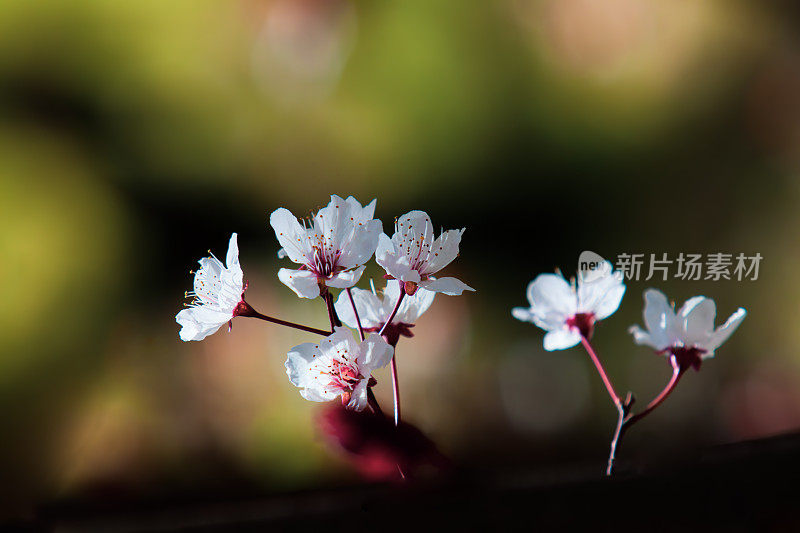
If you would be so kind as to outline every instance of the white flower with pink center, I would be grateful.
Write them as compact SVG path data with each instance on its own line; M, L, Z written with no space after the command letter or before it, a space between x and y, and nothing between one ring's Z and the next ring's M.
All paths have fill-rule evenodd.
M612 315L618 308L625 292L624 278L620 272L614 272L612 265L606 261L597 271L595 275L590 277L579 276L577 282L568 283L561 274L540 274L528 286L526 293L531 307L517 307L512 310L512 315L519 320L533 323L548 332L544 338L544 348L549 351L566 349L574 346L581 342L581 337L591 337L595 323Z
M303 219L302 224L288 209L280 208L271 213L270 223L282 248L279 254L302 266L298 269L281 268L278 274L279 279L300 297L315 298L325 291L327 287L344 288L352 287L360 278L364 270L364 265L375 252L379 236L382 232L382 222L373 218L376 200L364 207L351 196L345 200L332 194L330 203L315 214L307 221Z
M193 301L188 308L181 311L176 315L176 321L181 325L180 338L185 341L198 341L215 332L224 324L230 322L236 315L243 298L245 287L243 280L243 273L239 263L237 234L233 233L230 239L226 260L227 266L214 256L199 259L200 269L195 272L193 292L187 293L187 297L193 297Z
M730 316L724 324L715 329L716 306L714 300L701 296L695 296L686 301L677 312L662 292L655 289L648 289L644 294L645 305L643 313L646 331L637 326L632 326L629 330L637 344L652 346L658 353L666 355L674 366L685 369L691 366L698 370L702 361L713 356L716 349L724 343L736 329L746 316L746 309L740 308Z
M350 409L361 411L368 405L367 391L374 370L384 367L390 362L394 350L384 339L374 333L370 333L363 342L358 342L347 328L337 327L332 334L318 343L306 343L295 346L289 353L285 365L290 382L300 388L301 395L307 400L319 402L331 401L340 396L343 405Z
M434 232L430 217L423 211L412 211L400 217L395 224L395 231L391 239L385 234L380 235L376 253L376 260L386 271L389 276L404 283L406 292L412 295L417 286L435 292L439 292L450 295L459 295L465 290L475 290L453 276L438 278L433 276L453 261L458 256L461 237L465 229L444 231L438 238L434 238Z

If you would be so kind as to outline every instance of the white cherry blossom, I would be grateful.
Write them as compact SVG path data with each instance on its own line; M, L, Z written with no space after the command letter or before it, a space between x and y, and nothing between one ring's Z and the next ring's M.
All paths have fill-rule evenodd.
M176 322L181 325L180 338L185 341L200 340L217 331L222 325L231 321L237 313L237 309L242 302L245 288L242 270L239 263L237 234L233 233L230 239L225 265L213 255L199 260L200 269L195 272L194 283L194 290L186 295L195 298L189 307L176 314Z
M629 330L637 344L651 346L658 352L667 355L673 364L685 369L689 366L699 368L702 360L713 357L715 350L725 342L736 329L746 316L746 309L740 308L730 316L724 324L715 329L716 306L712 299L701 296L695 296L686 301L677 312L660 290L648 289L644 294L645 305L643 315L646 331L637 326L632 326Z
M350 409L361 411L368 405L367 390L374 370L384 367L390 362L394 350L384 339L374 333L370 333L363 342L358 342L347 328L337 327L332 334L318 343L304 343L292 348L285 364L287 374L292 384L300 388L301 395L307 400L319 402L331 401L340 396L343 405Z
M313 215L310 221L303 220L302 224L289 210L280 207L270 215L270 223L282 248L278 256L287 258L301 266L297 269L281 268L278 274L279 279L299 296L305 298L316 298L328 287L341 288L352 287L360 278L364 270L364 265L375 252L379 236L382 232L382 222L373 218L376 200L363 207L351 196L345 200L333 194L329 204Z
M604 273L593 276L589 282L582 276L578 277L577 284L567 282L561 274L540 274L528 285L527 292L530 308L520 307L512 309L512 315L519 320L530 322L547 331L544 340L544 348L549 351L565 349L575 346L581 341L581 336L591 337L595 323L612 315L618 308L625 292L623 277L620 272L614 272L610 263L606 262L598 272Z
M461 237L465 229L444 231L438 238L434 238L433 226L427 213L417 210L405 214L399 218L395 224L395 232L391 238L382 233L379 239L376 254L376 260L391 277L405 283L406 291L412 295L417 286L436 292L452 295L459 295L465 290L475 290L458 279L451 277L438 278L433 276L453 261L458 255Z
M387 284L381 295L376 294L374 290L352 289L352 297L359 315L362 328L366 331L380 331L386 320L390 315L400 295L400 282L396 280L387 280ZM391 324L383 333L390 337L402 335L409 337L414 336L410 330L419 318L432 304L436 293L420 287L414 294L405 296ZM346 293L341 292L335 304L335 308L341 321L350 327L356 329L358 325L349 297Z

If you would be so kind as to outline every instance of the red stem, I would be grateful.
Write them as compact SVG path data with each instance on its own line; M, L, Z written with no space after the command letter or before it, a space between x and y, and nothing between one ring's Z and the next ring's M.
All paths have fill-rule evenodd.
M657 397L653 400L648 405L643 411L631 417L625 421L625 426L632 426L632 425L645 417L662 403L663 403L676 387L680 379L685 372L685 368L675 368L672 376L669 382Z
M237 308L235 316L239 316L257 318L265 321L324 336L329 336L332 332L319 329L283 320L265 315L257 311L246 302L242 301Z
M404 286L401 282L400 291L400 295L392 311L387 319L384 323L381 329L378 334L382 336L389 325L395 317L403 300L406 293Z
M331 326L331 330L333 330L338 326L342 325L335 310L333 302L333 296L330 291L326 291L324 297L326 305Z
M613 402L619 410L622 404L622 403L620 398L616 392L602 364L586 336L581 335L581 342L588 353L594 364Z

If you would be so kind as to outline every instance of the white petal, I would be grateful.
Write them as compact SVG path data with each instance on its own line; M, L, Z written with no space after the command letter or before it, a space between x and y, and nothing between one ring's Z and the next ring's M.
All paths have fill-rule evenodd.
M327 402L336 399L339 395L331 391L325 390L319 387L309 387L300 390L300 393L303 398L310 401L319 402Z
M521 321L528 322L534 322L534 314L529 307L514 307L511 312L513 317Z
M426 212L419 210L415 210L407 213L398 218L396 229L392 239L398 249L405 255L418 256L420 245L424 245L432 243L434 239L433 234L433 227L430 217Z
M237 233L232 233L229 243L226 260L226 265L228 269L238 269L241 271L239 259L238 237Z
M400 281L396 280L387 280L386 285L382 291L384 301L386 306L391 310L394 306L396 302L400 295ZM404 301L410 297L404 296Z
M239 259L238 235L234 232L230 238L226 261L227 268L222 271L220 275L220 279L223 285L219 295L219 301L220 305L232 308L236 306L242 298L244 290L243 275Z
M626 290L625 284L618 284L611 288L597 304L594 310L596 320L601 320L606 318L616 312L620 305Z
M686 318L693 309L707 299L705 296L694 296L686 301L681 307L676 314L676 315L682 319L682 320Z
M661 350L671 346L679 339L679 328L675 314L665 295L662 292L655 289L647 289L644 294L645 305L643 313L645 325L649 331L651 343L657 350Z
M427 261L434 240L432 224L428 215L422 211L412 211L401 216L395 224L396 230L392 237L397 262L419 272L424 267L422 263ZM405 281L415 281L406 275L398 275L394 276ZM401 257L404 261L400 263Z
M436 293L419 286L413 296L405 296L396 316L393 322L398 323L415 324L419 318L432 304ZM388 311L391 312L399 295L399 282L395 280L388 280L386 288L384 291L384 310L388 307Z
M531 305L531 311L535 316L537 325L547 330L561 328L567 319L577 312L577 296L575 291L562 276L553 274L540 274L528 285L527 296Z
M379 237L375 254L376 256L376 261L385 268L387 267L381 261L388 259L387 256L391 256L392 262L394 262L395 248L391 238L384 233L382 233Z
M325 279L325 284L330 287L343 289L351 287L357 283L365 270L366 266L363 265L355 269L343 271L326 280Z
M334 332L319 343L321 352L333 355L337 354L348 353L347 357L352 361L356 361L360 354L360 346L349 329L341 326L334 328Z
M717 348L723 344L738 327L744 319L747 313L745 309L739 308L736 312L731 315L724 324L715 330L708 345L703 347L713 353Z
M306 387L309 380L309 368L315 357L319 355L320 351L318 345L309 342L295 346L288 352L285 364L286 371L291 383L299 387Z
M350 205L353 212L358 214L357 220L366 221L373 219L376 205L377 199L373 199L370 203L362 207L360 203L353 197L349 196L346 201Z
M375 333L370 333L362 343L360 348L361 353L358 359L359 368L362 369L362 374L367 378L367 373L371 374L373 370L384 367L389 364L394 352L393 348L380 336Z
M417 284L421 283L421 277L418 271L411 269L409 269L396 278L404 282L412 282ZM404 257L400 262L400 268L402 269L406 260Z
M382 222L379 220L370 220L361 225L355 225L352 230L352 237L342 241L338 263L345 268L352 268L356 266L362 265L368 261L375 252L378 244L379 237L382 233Z
M543 341L545 350L550 351L568 349L580 343L581 338L580 334L576 331L565 328L549 331L545 336Z
M362 411L367 407L368 403L368 392L367 394L368 379L361 379L356 385L350 396L350 400L345 408L357 411Z
M399 257L392 240L383 232L379 237L375 257L377 263L390 275L400 280L402 275L408 272L411 268L406 264L399 264Z
M231 314L213 310L206 307L199 306L184 309L176 315L176 322L181 325L180 338L184 341L198 341L202 340L209 335L214 333L224 324L233 318Z
M351 290L353 299L363 328L372 328L379 327L385 317L381 300L369 290L355 288ZM357 329L358 325L353 310L352 305L346 291L342 291L339 296L334 306L341 321L353 329Z
M206 257L199 260L200 267L195 274L193 283L194 292L202 301L206 302L211 300L216 301L218 295L222 288L222 273L225 269L224 265L215 257Z
M333 194L328 204L317 212L314 217L315 228L327 237L331 234L335 235L340 228L340 224L344 219L349 220L349 207L346 201L337 195Z
M708 345L714 330L714 321L716 317L716 307L713 300L705 297L695 297L686 302L679 313L683 322L682 324L684 332L683 339L685 345L701 347Z
M299 223L296 217L288 210L284 208L279 208L270 214L270 224L274 230L277 238L287 256L295 263L304 264L312 260L308 237L308 233Z
M350 210L350 205L340 197L336 195L331 195L331 199L328 205L321 209L313 217L314 233L324 239L331 249L341 251L346 249L346 245L353 237L353 222Z
M612 271L611 263L606 262L605 271L609 273L589 282L583 281L582 277L578 277L577 295L578 299L578 311L583 312L592 312L597 320L602 320L617 311L625 291L624 278L621 273Z
M434 274L452 262L457 256L459 252L459 246L464 229L458 230L449 230L442 233L433 243L430 251L431 255L423 273L427 275Z
M349 235L342 233L339 264L347 268L352 268L363 264L368 261L375 252L379 237L383 230L381 221L373 219L376 200L362 208L360 203L350 195L345 202L346 216L343 223L348 226Z
M639 345L646 345L650 346L659 351L665 347L654 343L653 339L650 333L641 329L637 326L631 326L628 331L633 335L635 343Z
M294 291L300 298L314 298L318 297L320 293L316 275L310 271L302 270L294 270L283 268L278 271L278 276L281 282Z
M466 290L471 291L476 291L472 288L456 278L450 277L443 277L445 278L431 279L426 280L419 283L422 288L435 292L440 292L444 294L457 296L462 294L462 292Z
M334 332L322 341L334 344L347 341L348 342L353 340L352 334L348 328L342 326L334 327ZM322 346L322 342L320 345Z

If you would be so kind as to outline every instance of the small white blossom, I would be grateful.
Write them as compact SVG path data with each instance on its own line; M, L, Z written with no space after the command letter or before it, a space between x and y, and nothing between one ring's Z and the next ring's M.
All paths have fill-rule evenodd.
M307 400L321 402L330 401L339 397L347 408L360 411L366 407L368 402L367 389L374 370L384 367L390 362L394 350L384 339L374 333L369 334L363 342L358 343L347 328L337 327L331 335L322 340L319 344L305 343L292 348L285 364L288 376L292 384L300 388L301 395Z
M575 346L581 341L581 336L591 337L595 322L606 318L614 313L618 308L626 290L621 272L613 272L610 262L606 262L599 271L606 272L588 281L582 276L578 276L577 285L568 283L561 274L540 274L528 285L527 296L530 303L530 308L519 307L512 309L512 315L519 320L530 322L547 331L544 340L544 348L549 351L565 349Z
M279 279L299 296L305 298L315 298L321 294L321 287L347 288L353 286L360 278L364 270L364 265L374 253L382 230L382 221L373 219L376 200L364 207L351 196L345 200L332 194L330 203L315 214L308 223L304 219L302 225L290 211L284 208L277 209L270 215L270 223L282 248L278 255L301 265L297 270L282 268L278 274Z
M390 276L405 283L407 287L421 287L434 292L439 292L450 295L459 295L465 290L475 291L470 287L454 277L435 278L434 275L453 261L458 255L461 237L465 229L444 231L438 238L434 238L434 230L429 216L423 211L412 211L401 216L395 224L395 231L391 239L385 234L380 235L376 253L376 260Z
M400 296L400 282L396 280L389 280L380 297L373 291L361 289L352 289L352 297L358 312L362 328L366 331L380 331L386 320L390 315ZM407 336L413 336L410 329L433 302L436 293L420 287L414 294L405 296L390 326L384 332L391 335L395 334ZM358 325L349 297L346 293L341 292L335 304L335 308L340 319L348 326L355 329Z
M728 318L724 324L715 329L716 306L713 300L700 295L687 300L677 313L662 292L655 289L648 289L644 294L645 305L643 315L647 332L636 326L632 326L629 330L637 344L651 346L658 352L667 355L682 368L686 368L690 365L698 369L702 360L713 357L715 350L721 346L735 330L747 315L745 309L740 308Z
M243 300L244 285L243 280L243 273L239 263L237 234L233 233L230 239L226 260L227 266L214 256L199 259L200 269L195 272L193 292L186 295L195 298L188 308L181 311L176 315L176 321L181 325L180 338L185 341L196 340L198 341L215 332L224 324L230 321L236 315L237 307Z

